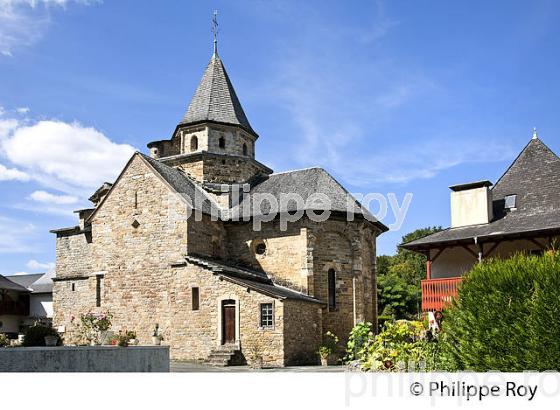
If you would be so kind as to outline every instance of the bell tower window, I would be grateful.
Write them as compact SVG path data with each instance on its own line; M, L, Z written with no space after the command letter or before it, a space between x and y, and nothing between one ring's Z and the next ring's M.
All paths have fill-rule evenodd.
M224 149L225 147L225 139L222 135L219 139L219 148Z
M198 138L195 136L194 136L191 138L190 147L191 152L197 151L198 149Z
M244 143L242 148L243 156L247 156L247 145Z

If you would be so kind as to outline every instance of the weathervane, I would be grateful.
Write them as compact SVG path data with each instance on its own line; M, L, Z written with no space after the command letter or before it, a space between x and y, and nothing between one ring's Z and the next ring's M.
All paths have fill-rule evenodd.
M212 30L214 38L214 55L217 55L217 43L218 25L217 19L218 11L216 10L215 9L213 13L212 24Z

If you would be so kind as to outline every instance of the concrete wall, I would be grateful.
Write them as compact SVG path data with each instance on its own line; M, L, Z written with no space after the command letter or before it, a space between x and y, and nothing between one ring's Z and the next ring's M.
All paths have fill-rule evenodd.
M56 347L0 348L0 372L169 372L169 348L165 346L133 346L125 348L99 346L85 347Z
M492 193L487 187L478 188L451 192L451 227L456 227L488 223L492 218Z

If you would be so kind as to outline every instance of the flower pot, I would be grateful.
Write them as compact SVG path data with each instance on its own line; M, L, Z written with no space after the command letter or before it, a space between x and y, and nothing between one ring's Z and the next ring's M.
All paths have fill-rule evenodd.
M326 357L322 357L320 358L321 362L321 365L325 367L328 366L328 358Z
M161 338L157 336L153 336L152 339L152 344L156 346L160 346L161 344Z
M58 340L58 336L46 336L44 337L45 341L45 345L48 347L52 347L57 346Z

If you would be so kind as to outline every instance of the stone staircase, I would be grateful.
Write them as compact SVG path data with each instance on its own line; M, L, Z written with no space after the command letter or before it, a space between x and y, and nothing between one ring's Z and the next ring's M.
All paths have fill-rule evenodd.
M240 364L238 358L240 352L236 345L223 345L214 349L213 349L207 359L207 363L212 366L221 367L229 366L233 365Z

